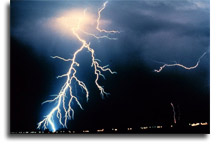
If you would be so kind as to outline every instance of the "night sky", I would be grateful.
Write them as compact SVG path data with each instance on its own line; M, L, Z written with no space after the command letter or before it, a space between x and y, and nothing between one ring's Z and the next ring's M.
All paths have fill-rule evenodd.
M80 87L73 85L74 91L85 110L81 110L77 104L73 102L73 108L75 109L74 120L67 121L69 130L80 129L94 129L118 127L116 128L138 127L148 125L169 125L173 124L173 112L170 103L173 102L176 112L177 124L186 125L193 122L210 122L210 59L209 55L210 43L210 13L209 0L200 1L194 0L120 1L108 1L107 7L103 10L101 19L107 23L101 28L119 30L121 33L110 35L117 38L117 40L99 39L90 38L91 46L95 51L95 57L101 60L100 64L105 65L109 64L110 68L118 73L114 75L104 72L106 80L100 78L99 82L110 95L102 99L98 89L94 83L95 77L91 63L91 55L85 50L77 57L77 61L80 65L77 75L80 80L84 81L90 92L89 101L86 102L85 94ZM88 8L88 11L96 15L98 10L102 5L104 1L65 1L61 2L57 1L12 1L10 5L10 100L10 131L29 131L36 130L38 122L42 120L43 116L47 115L55 104L51 103L42 105L43 101L54 98L51 95L57 94L65 81L65 78L57 79L56 76L66 73L71 63L51 58L56 55L71 59L73 53L79 48L80 44L73 36L57 29L50 23L63 12L74 9L83 9ZM199 58L204 52L208 52L201 60L198 67L192 70L186 70L180 67L167 67L159 73L155 73L153 69L157 69L165 63L179 63L189 67L195 65ZM56 126L61 129L57 122Z

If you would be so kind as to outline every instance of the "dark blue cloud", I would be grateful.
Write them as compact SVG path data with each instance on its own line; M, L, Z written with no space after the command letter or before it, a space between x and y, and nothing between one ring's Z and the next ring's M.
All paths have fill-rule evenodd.
M109 28L117 29L122 32L117 36L119 40L117 41L110 41L95 42L94 46L105 47L98 49L97 53L108 57L107 59L115 59L126 62L132 60L125 56L133 55L134 53L148 63L150 59L167 62L172 61L176 61L188 64L197 60L199 56L203 54L209 47L209 1L190 1L185 0L183 1L110 1L108 5L101 15L103 19L111 20L112 22ZM73 52L73 47L77 47L76 42L69 37L57 33L45 26L48 20L66 9L82 7L80 8L92 7L97 10L103 2L101 1L82 1L70 1L58 2L42 1L36 2L13 2L11 8L11 31L12 35L33 46L38 51L44 54L51 55L61 53L61 55L69 54ZM111 56L106 56L111 52ZM124 55L122 57L118 55Z
M167 62L175 60L184 63L189 64L196 61L205 51L209 49L209 39L210 35L209 30L210 25L209 22L209 1L146 1L134 2L125 2L113 3L115 4L111 10L109 8L107 13L113 13L114 11L115 16L112 16L113 21L117 23L120 27L124 33L121 34L124 42L133 43L136 47L129 48L126 46L119 47L124 51L139 51L142 57L147 58L146 61L149 61L149 59L154 59Z

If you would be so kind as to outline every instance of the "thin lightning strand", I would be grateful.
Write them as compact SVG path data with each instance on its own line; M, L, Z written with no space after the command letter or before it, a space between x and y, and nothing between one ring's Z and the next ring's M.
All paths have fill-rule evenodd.
M98 36L92 33L86 32L82 30L80 31L87 35L91 36L97 39L103 39L104 38L112 40L117 40L117 38L112 38L106 35Z
M171 104L173 111L173 116L174 122L176 125L176 115L175 108L172 102L169 104Z
M112 33L119 33L119 31L115 31L115 30L110 31L103 29L100 28L100 25L101 13L105 8L108 2L107 0L103 5L101 9L98 11L98 15L96 28L99 32Z
M56 58L64 61L68 61L72 62L69 69L67 73L59 76L57 78L67 77L66 78L66 80L59 93L54 99L46 101L42 103L46 103L57 102L56 106L52 109L48 115L46 115L44 119L38 123L38 129L42 128L47 129L49 123L54 133L56 130L53 119L54 114L57 118L62 126L67 128L67 120L73 118L74 112L73 108L71 106L72 101L75 100L79 107L83 110L82 106L78 100L78 98L73 95L71 83L74 79L78 85L85 91L87 102L89 98L89 92L84 82L80 80L76 77L77 69L76 71L75 66L79 66L80 64L76 62L76 59L77 55L85 49L87 49L91 54L92 63L91 66L94 67L94 73L96 76L95 83L100 92L101 96L104 97L104 95L110 94L106 92L103 87L98 82L98 81L101 75L104 79L106 77L101 73L107 71L114 75L117 72L113 72L108 66L100 66L99 64L99 60L95 58L94 54L95 50L90 47L90 43L87 42L87 41L80 37L78 31L82 31L80 28L82 17L81 17L78 22L77 26L76 27L71 29L71 30L73 34L79 41L82 44L80 48L76 50L74 54L73 55L72 59L66 59L58 56L54 56L51 58ZM103 11L106 6L107 2L105 2L102 7L99 11L98 13L97 26L96 28L101 32L110 33L117 33L117 31L109 31L102 29L99 28L99 23L101 15L102 9ZM66 93L69 93L69 101L67 102L65 101L68 94ZM62 121L63 117L61 110L63 110L65 114L64 115L64 122ZM104 38L108 38L110 37L104 36L102 37ZM68 104L67 108L65 107L66 103ZM87 10L84 10L84 16L86 11ZM99 39L99 36L95 38ZM86 34L90 35L89 33Z
M158 69L153 70L158 73L162 71L165 67L171 67L178 66L183 68L187 70L189 70L197 68L199 64L201 59L205 56L207 52L204 52L206 53L202 53L204 54L199 58L197 62L194 66L188 67L181 64L176 63L174 64L165 64L163 65Z
M107 1L103 4L103 7L98 11L98 15L96 27L96 30L98 30L98 32L102 32L110 34L111 33L119 33L119 31L109 31L102 29L99 28L100 23L101 13L104 9L106 7ZM81 29L79 29L81 32L85 34L93 37L97 39L101 39L105 38L111 40L117 40L117 38L112 38L106 35L104 35L98 36L92 33L84 31ZM84 14L83 16L85 17L87 9L84 10Z

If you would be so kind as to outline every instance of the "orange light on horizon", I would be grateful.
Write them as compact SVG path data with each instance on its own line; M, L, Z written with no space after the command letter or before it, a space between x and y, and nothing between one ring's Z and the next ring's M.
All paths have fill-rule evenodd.
M192 127L197 126L201 125L199 124L201 123L192 123L191 125Z
M98 129L97 132L104 132L104 129Z
M199 124L201 125L208 125L208 123L206 122L202 123Z

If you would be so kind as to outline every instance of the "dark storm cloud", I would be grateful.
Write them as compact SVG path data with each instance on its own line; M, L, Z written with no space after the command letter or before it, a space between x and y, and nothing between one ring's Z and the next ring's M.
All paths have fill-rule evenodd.
M138 2L126 2L126 4L122 3L124 2L112 3L111 9L106 9L107 13L114 13L114 16L112 16L113 21L122 29L121 38L123 43L119 51L133 54L131 53L139 51L139 56L147 62L151 63L150 59L162 61L166 62L177 61L190 65L191 63L195 63L198 58L209 48L209 1L140 1ZM136 45L131 48L126 45L126 41L131 46Z
M154 61L170 62L175 61L190 65L196 62L199 57L209 48L209 1L184 0L180 1L166 1L160 0L158 1L110 1L102 14L102 19L110 20L111 24L107 28L120 30L122 32L118 35L114 35L114 37L119 37L117 41L102 40L98 41L93 40L93 47L99 47L96 52L98 57L103 60L103 57L108 63L110 59L114 62L119 61L124 65L125 63L132 62L132 57L136 57L142 61L146 62L147 66L154 65ZM67 9L80 7L83 8L92 6L97 10L103 2L99 1L82 1L75 1L55 2L42 2L29 2L24 3L18 2L14 4L12 2L12 21L11 26L12 35L33 46L39 53L50 55L60 55L70 57L73 50L72 47L77 47L76 42L72 37L61 35L52 29L48 28L47 24L48 20L52 18L63 10Z

